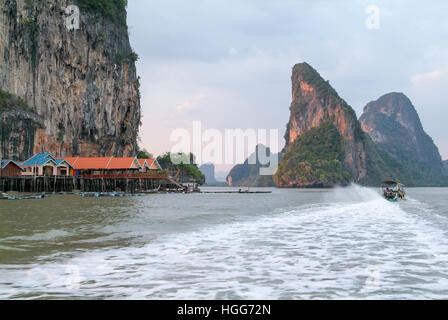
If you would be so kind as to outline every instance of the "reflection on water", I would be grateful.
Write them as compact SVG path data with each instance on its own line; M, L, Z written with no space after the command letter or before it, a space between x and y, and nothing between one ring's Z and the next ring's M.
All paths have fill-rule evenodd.
M112 298L177 299L304 299L447 298L448 292L448 189L410 189L407 203L396 204L385 202L376 191L355 186L347 189L325 190L273 190L273 194L230 194L154 195L138 198L82 198L75 196L55 196L42 200L0 201L0 298L37 299L65 298L102 299Z

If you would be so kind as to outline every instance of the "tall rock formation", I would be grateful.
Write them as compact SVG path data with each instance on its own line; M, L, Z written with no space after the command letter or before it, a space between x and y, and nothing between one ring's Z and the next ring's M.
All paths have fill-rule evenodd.
M448 160L447 160L443 161L443 162L445 170L445 173L448 177Z
M384 160L381 151L377 149L369 137L362 130L355 112L319 74L307 63L294 65L292 77L292 99L290 119L285 137L286 144L278 170L274 178L276 184L280 187L329 187L339 184L343 185L353 182L371 185L377 185L384 178L400 177L403 182L404 176L401 167L391 159Z
M364 112L360 119L363 130L368 133L377 146L401 163L404 168L412 177L416 185L423 186L431 186L443 184L445 170L442 161L439 151L432 139L424 130L417 112L415 108L407 96L402 93L394 93L385 94L377 100L371 102L365 107Z
M26 114L10 105L0 110L0 121L2 125L0 140L1 157L25 159L34 152L51 152L58 156L104 156L108 155L121 156L134 155L140 120L140 107L139 86L135 65L137 55L131 50L126 22L126 0L57 0L51 1L29 0L0 0L0 89L24 99L28 107ZM70 12L64 8L75 3L80 7L79 29L69 30L71 23L76 25L76 11ZM23 127L16 122L9 130L3 129L5 124L23 120ZM24 141L16 139L19 134Z

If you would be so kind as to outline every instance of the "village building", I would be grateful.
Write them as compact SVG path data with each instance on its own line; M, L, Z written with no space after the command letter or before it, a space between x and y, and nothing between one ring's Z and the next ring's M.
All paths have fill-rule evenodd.
M22 163L22 168L25 170L22 172L22 176L69 176L71 171L72 167L69 162L64 159L58 159L54 158L51 154L47 153L39 153Z
M23 171L21 175L26 176L72 176L77 177L81 176L102 175L121 175L125 174L152 173L163 170L156 159L138 159L135 157L118 158L114 157L77 157L55 158L49 153L40 153L23 162L22 167Z
M139 162L141 166L141 172L145 173L150 172L158 171L162 170L162 168L156 159L138 159Z
M72 175L77 177L81 176L92 175L109 175L128 174L132 174L139 173L142 167L136 157L121 158L109 157L93 157L89 158L81 157L68 157L64 159L69 162L73 169Z
M12 160L8 160L2 159L0 163L0 177L17 177L22 175L23 169L19 164Z

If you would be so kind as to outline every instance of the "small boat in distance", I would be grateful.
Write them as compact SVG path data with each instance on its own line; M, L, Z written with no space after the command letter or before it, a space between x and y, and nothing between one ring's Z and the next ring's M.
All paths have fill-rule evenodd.
M382 190L383 196L387 201L392 202L398 202L406 200L406 196L405 187L404 185L398 182L392 181L384 181L382 184Z

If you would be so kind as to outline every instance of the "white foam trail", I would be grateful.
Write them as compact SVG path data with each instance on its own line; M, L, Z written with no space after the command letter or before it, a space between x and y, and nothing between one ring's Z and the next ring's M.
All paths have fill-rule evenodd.
M116 286L120 283L119 298L184 299L358 299L383 298L387 299L444 298L448 287L448 250L444 233L418 216L405 211L398 204L386 202L375 190L356 186L331 190L324 199L326 203L300 207L280 213L222 225L215 225L192 232L180 233L162 237L140 248L128 248L96 250L60 263L48 263L42 266L31 266L27 272L39 274L39 269L51 273L51 280L41 276L38 281L20 276L21 270L1 270L5 277L19 279L14 289L4 291L3 297L9 297L21 287L27 292L56 292L87 297L117 297ZM63 267L67 265L78 266L82 281L76 291L64 286L68 275Z
M352 184L347 187L337 187L331 190L331 191L326 197L326 202L330 203L342 201L347 202L363 202L376 200L383 199L380 195L375 189L366 187L360 186L356 184Z

